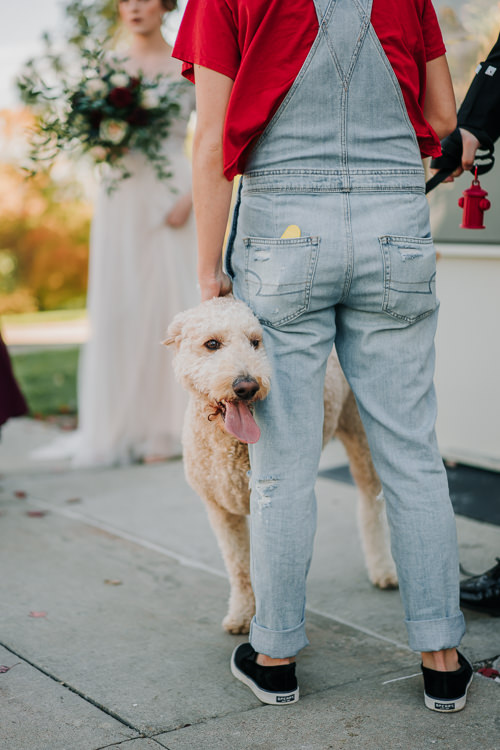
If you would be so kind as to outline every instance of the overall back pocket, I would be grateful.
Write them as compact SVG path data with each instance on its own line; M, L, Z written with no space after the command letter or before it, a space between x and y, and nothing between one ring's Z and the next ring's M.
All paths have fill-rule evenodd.
M274 326L278 326L290 321L307 311L310 303L311 288L316 267L320 241L319 237L304 237L288 239L245 237L243 243L245 250L245 289L247 296L247 302L261 321Z
M432 238L418 238L387 235L379 238L383 260L384 276L384 284L383 311L398 319L413 323L432 313L437 308L436 287L436 254Z

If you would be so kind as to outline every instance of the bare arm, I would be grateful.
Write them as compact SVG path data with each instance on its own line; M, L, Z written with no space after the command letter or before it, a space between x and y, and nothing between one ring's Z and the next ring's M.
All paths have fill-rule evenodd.
M181 196L175 203L167 215L165 221L166 225L172 228L180 228L184 226L189 218L192 210L192 194L190 192Z
M424 116L441 140L455 130L457 124L456 111L456 105L450 73L445 54L428 62L426 66L426 72L427 80L424 107Z
M231 289L231 282L222 269L222 254L223 242L229 214L232 191L232 182L228 181L223 173L223 133L225 116L233 83L230 78L209 69L195 65L197 112L197 121L193 144L193 199L196 218L198 239L198 276L202 301L227 294Z

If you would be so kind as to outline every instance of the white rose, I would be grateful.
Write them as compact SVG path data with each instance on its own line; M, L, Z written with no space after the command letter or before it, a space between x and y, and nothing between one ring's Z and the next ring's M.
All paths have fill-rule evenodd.
M115 73L110 76L109 81L112 87L120 88L128 86L130 80L128 75L123 73Z
M84 87L84 90L87 95L91 97L96 98L102 95L106 94L108 89L106 85L102 80L98 78L94 78L87 81Z
M124 122L111 119L106 119L101 122L99 130L99 137L103 140L116 145L120 144L124 139L128 132L128 125Z
M98 162L105 161L107 157L108 153L106 149L102 146L94 146L89 152L94 161Z
M153 109L159 106L160 99L156 91L152 89L146 89L141 92L140 102L142 107L145 109Z

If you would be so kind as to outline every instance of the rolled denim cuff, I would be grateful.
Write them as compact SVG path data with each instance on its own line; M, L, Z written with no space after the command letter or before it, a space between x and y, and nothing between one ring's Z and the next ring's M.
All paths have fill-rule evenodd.
M457 615L452 617L433 620L411 621L406 620L405 623L407 628L409 640L409 645L411 649L418 652L439 651L445 649L458 647L465 632L465 622L462 612Z
M281 631L274 631L258 625L254 617L252 620L250 628L250 643L255 651L266 655L272 658L285 658L294 656L303 648L310 644L305 633L305 619L295 628Z

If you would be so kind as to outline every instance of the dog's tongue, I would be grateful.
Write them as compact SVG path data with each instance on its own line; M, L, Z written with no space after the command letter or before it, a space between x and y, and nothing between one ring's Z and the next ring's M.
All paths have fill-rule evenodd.
M247 404L241 401L239 402L226 402L225 427L228 432L240 441L244 443L256 443L260 437L260 431Z

